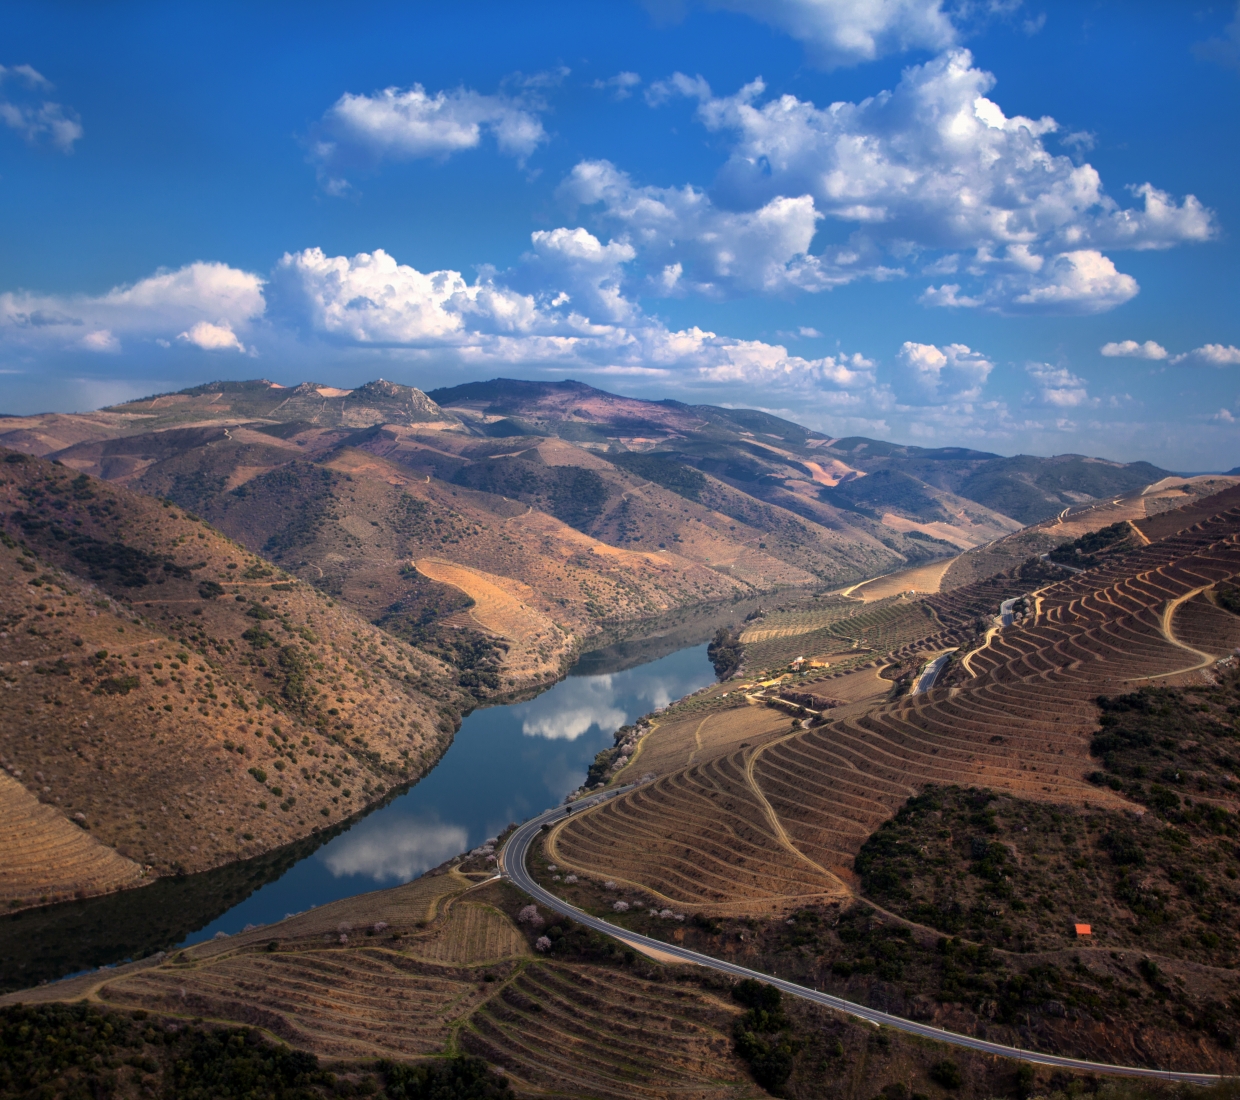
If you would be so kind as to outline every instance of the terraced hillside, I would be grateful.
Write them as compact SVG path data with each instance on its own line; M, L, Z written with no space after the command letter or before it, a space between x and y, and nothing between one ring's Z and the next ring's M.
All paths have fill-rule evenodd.
M166 957L8 997L28 1004L87 996L113 1009L144 1011L169 1020L192 1016L255 1025L300 1049L331 1059L411 1059L444 1052L477 1054L501 1070L522 1096L555 1093L611 1098L683 1096L708 1100L759 1095L732 1049L730 1031L741 1010L691 971L671 974L572 931L546 958L530 946L530 930L513 919L524 902L514 892L496 885L480 889L466 876L452 870L395 889L339 902L263 929L200 945ZM562 927L539 918L539 928L560 938Z
M94 893L177 871L199 871L273 848L347 817L435 762L454 729L461 696L444 664L380 631L324 594L290 577L182 510L17 452L7 452L0 464L0 673L5 691L5 720L0 725L0 765L26 790L5 806L13 843L1 886L7 907L36 904L43 898Z
M1109 787L1091 784L1090 732L1097 720L1096 697L1140 685L1203 676L1232 650L1235 616L1198 598L1240 571L1240 490L1213 497L1210 517L1035 592L1031 612L1020 625L989 629L959 661L964 679L954 687L939 688L877 707L847 706L825 712L822 724L777 732L744 745L723 745L649 784L557 827L548 844L556 859L582 875L620 877L675 905L721 912L773 910L848 892L856 884L851 864L863 840L926 784L972 784L1039 801L1120 808L1131 804ZM1003 578L929 599L938 623L956 621L957 638L967 638L983 597L989 592L991 613L1016 582ZM946 626L923 642L949 639L954 628Z

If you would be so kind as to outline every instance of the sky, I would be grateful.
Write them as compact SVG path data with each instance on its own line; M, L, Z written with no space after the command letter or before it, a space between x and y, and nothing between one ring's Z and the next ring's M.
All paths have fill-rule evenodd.
M494 377L573 379L634 396L766 409L827 433L1012 453L1081 453L1193 472L1240 466L1240 8L1191 0L664 0L556 3L67 3L10 1L0 17L0 413L75 411L224 378L353 386L379 376L425 389Z

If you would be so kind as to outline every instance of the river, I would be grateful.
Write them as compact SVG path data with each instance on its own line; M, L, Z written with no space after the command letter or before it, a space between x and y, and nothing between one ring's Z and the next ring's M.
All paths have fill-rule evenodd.
M476 710L466 717L450 748L435 768L409 791L363 819L183 942L196 942L220 932L232 935L250 925L265 924L327 902L410 881L425 871L496 836L507 824L520 822L558 803L581 783L597 752L612 745L617 728L715 681L704 643L620 672L597 672L593 654L583 663L593 674L573 674L530 701Z
M556 803L581 784L596 753L614 743L614 730L714 681L703 638L713 633L713 624L738 614L734 607L670 617L654 631L584 655L566 678L530 701L479 709L466 716L451 746L434 768L412 788L325 839L315 836L252 860L181 879L161 879L145 888L0 917L0 991L22 988L76 972L272 922L331 901L403 883Z

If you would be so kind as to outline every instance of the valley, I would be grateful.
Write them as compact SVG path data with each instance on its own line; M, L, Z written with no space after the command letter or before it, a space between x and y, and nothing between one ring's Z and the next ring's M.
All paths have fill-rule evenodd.
M1237 787L1234 744L1240 638L1240 478L1195 477L1071 456L1029 460L825 437L760 412L629 400L581 385L494 381L427 393L379 381L352 391L225 382L87 414L0 421L5 699L0 824L18 857L0 875L4 905L29 916L118 891L138 900L157 884L325 843L435 769L465 717L537 700L587 649L608 646L610 669L708 637L719 682L608 720L620 726L567 799L500 880L511 829L396 888L363 893L166 954L151 940L129 964L7 996L26 1005L86 999L124 1018L199 1019L255 1028L360 1080L377 1060L479 1057L525 1096L582 1088L590 1095L873 1096L875 1080L973 1097L1018 1089L1018 1070L978 1053L880 1029L881 1043L820 1003L757 1009L745 985L656 946L683 948L966 1038L1101 1063L1202 1073L1235 1072ZM586 928L570 907L609 924Z

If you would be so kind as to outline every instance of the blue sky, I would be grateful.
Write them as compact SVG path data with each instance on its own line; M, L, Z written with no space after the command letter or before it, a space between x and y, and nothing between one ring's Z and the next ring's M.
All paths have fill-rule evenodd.
M1017 453L1076 451L1197 471L1240 464L1239 219L1240 14L1234 4L980 0L656 0L643 4L6 4L0 19L0 412L72 410L223 377L349 385L380 376L426 388L486 377L575 378L632 395L765 407L827 432Z

